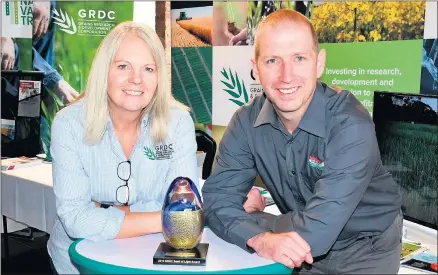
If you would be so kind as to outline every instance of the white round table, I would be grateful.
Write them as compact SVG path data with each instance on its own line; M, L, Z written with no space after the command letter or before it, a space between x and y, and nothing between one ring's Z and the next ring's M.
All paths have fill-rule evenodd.
M161 242L165 242L161 233L126 239L119 239L94 242L87 240L77 240L70 247L69 251L72 261L77 264L81 273L94 274L165 274L174 273L183 274L287 274L291 274L292 270L281 264L259 257L256 253L250 254L239 247L224 241L215 235L209 228L205 228L202 238L201 243L208 243L209 247L205 266L171 265L159 265L153 264L153 256Z

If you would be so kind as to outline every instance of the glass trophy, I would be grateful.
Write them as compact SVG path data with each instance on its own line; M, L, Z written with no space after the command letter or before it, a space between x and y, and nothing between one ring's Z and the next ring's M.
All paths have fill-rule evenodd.
M208 250L208 244L200 242L204 228L204 218L200 194L192 180L184 177L178 177L172 182L167 191L165 197L162 210L162 224L163 236L166 241L160 244L154 256L154 264L195 265L205 265L205 262Z

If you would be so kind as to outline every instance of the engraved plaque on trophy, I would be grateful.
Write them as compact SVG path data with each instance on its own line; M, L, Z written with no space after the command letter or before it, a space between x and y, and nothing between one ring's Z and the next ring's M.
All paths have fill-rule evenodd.
M205 265L209 245L205 243L200 243L204 227L204 220L201 197L194 183L188 178L182 177L178 177L170 185L164 200L162 212L162 223L163 235L166 242L162 242L159 246L154 256L153 261L154 264L176 265Z

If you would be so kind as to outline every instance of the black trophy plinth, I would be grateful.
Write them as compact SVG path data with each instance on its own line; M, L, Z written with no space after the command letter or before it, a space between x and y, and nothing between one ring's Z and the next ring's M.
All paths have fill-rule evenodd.
M190 265L203 266L206 264L206 260L209 244L205 243L200 243L195 247L191 249L185 249L183 250L179 249L175 249L163 241L159 246L153 258L153 264L168 265Z

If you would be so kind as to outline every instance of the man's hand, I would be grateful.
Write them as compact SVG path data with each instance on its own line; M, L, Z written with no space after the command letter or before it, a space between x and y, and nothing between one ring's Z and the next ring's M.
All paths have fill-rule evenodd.
M264 258L278 262L290 268L299 267L304 261L310 264L314 262L310 252L310 248L307 242L296 232L278 233L265 232L255 236L248 240L247 244L255 250L258 255Z
M62 96L64 97L66 101L70 103L71 102L75 100L79 95L79 93L72 87L71 87L69 83L64 80L60 80L53 88L57 95Z
M2 44L1 51L1 69L4 70L12 70L14 66L15 60L15 52L14 43L12 39L8 37L2 37L1 40L1 46Z
M41 37L47 32L49 24L50 16L50 2L44 2L34 1L33 4L33 37L35 38L39 38Z
M261 196L260 191L256 188L252 188L248 194L247 197L248 197L243 207L247 213L250 213L254 211L263 211L265 208L265 201L264 197Z

